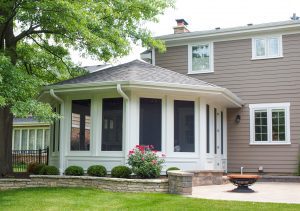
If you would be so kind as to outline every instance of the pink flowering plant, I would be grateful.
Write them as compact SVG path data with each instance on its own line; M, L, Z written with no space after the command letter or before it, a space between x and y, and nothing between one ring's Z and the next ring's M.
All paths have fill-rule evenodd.
M162 154L162 158L160 158L156 150L153 150L153 146L151 145L147 146L135 145L137 146L133 149L129 151L128 160L128 165L130 165L134 174L141 178L155 178L159 177L162 169L162 165L165 161L163 157L166 155Z

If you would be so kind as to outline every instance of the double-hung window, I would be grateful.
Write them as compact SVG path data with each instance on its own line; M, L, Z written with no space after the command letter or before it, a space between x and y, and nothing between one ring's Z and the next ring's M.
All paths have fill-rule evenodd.
M250 134L251 144L290 144L290 126L289 113L290 103L273 103L271 104L249 104L250 112Z
M283 56L282 51L282 36L279 36L278 35L274 36L258 37L252 39L252 59L264 59L281 57Z
M203 43L199 44L195 44L189 45L188 55L189 65L188 72L189 74L206 73L213 72L213 43Z

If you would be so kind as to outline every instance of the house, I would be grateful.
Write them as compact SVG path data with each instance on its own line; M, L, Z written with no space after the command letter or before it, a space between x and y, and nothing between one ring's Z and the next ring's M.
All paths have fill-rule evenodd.
M188 32L185 20L177 20L177 25L174 29L174 34L156 37L166 42L167 51L162 54L152 50L153 64L167 69L226 88L243 100L243 106L239 108L227 108L227 170L231 172L238 172L242 166L246 172L257 172L259 168L266 173L287 174L296 173L299 160L300 102L299 98L300 82L300 21L293 18L292 20L280 22L253 25L249 24L245 26L225 29L217 28L208 31ZM207 150L207 155L214 157L219 154L219 143L215 151L214 132L213 123L209 134L211 138L210 146ZM214 106L210 105L210 121L214 122L213 117Z
M80 165L85 169L94 164L103 164L110 171L114 166L125 164L128 157L128 152L137 145L154 145L155 149L166 154L166 167L177 166L183 169L226 169L227 151L226 133L227 129L227 108L238 108L242 107L242 101L227 89L163 68L155 66L139 60L131 62L102 70L45 87L40 99L51 103L64 118L53 125L52 142L55 149L50 151L50 164L59 166L61 172L69 165ZM206 131L214 126L207 122L211 119L216 120L215 125L219 126L221 130L214 129L215 138L213 142L219 143L218 153L217 157L211 157L206 153L207 143ZM206 118L208 110L212 112L208 114Z
M300 100L299 102L300 54L300 21L295 20L257 25L250 24L246 26L224 29L217 28L209 31L189 32L186 21L179 19L173 34L157 37L165 41L167 48L166 53L160 53L155 50L145 52L151 55L144 55L153 65L138 61L104 69L87 75L45 87L40 98L56 107L64 117L54 125L51 144L57 146L51 153L50 163L58 166L62 172L68 165L79 165L85 168L93 164L104 164L109 170L114 166L126 163L128 151L136 145L154 145L155 149L166 154L166 167L175 166L185 170L194 169L220 170L238 172L242 166L246 172L262 171L266 173L291 174L297 170L299 152Z

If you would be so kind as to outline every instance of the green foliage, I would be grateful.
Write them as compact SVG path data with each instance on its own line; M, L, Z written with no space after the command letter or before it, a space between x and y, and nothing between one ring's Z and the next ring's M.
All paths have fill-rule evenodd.
M69 167L65 169L65 175L76 176L80 176L84 175L84 171L82 167L78 166L69 166Z
M59 175L59 171L57 167L53 166L45 166L41 169L40 174L43 175Z
M134 149L129 151L128 164L131 166L133 173L142 178L154 178L159 177L162 169L162 164L165 162L164 159L159 157L156 151L152 150L153 146L143 146L137 145Z
M49 104L38 102L37 100L43 86L78 76L87 73L71 61L69 50L77 50L83 58L87 55L100 60L105 61L126 55L130 52L130 43L140 43L144 46L156 48L161 51L165 50L163 42L152 38L148 29L144 26L146 21L157 21L157 16L162 14L165 9L174 5L173 0L156 0L146 1L142 0L114 1L102 1L88 0L78 1L68 0L18 1L6 1L1 1L0 16L0 107L8 106L14 115L20 117L34 116L41 120L50 121L59 117L57 114L53 114ZM2 45L4 39L12 41Z
M39 163L30 163L27 167L27 173L32 174L34 174L34 170L38 164Z
M169 167L166 171L166 175L168 175L168 171L177 170L181 170L177 167Z
M111 176L117 178L129 178L132 172L130 168L126 166L120 166L122 165L114 167L111 171Z
M33 165L32 169L32 173L36 175L40 175L41 174L41 170L47 165L44 164L35 164L37 165Z
M105 167L101 165L93 165L89 167L87 171L87 174L90 176L105 177L107 175L107 171Z

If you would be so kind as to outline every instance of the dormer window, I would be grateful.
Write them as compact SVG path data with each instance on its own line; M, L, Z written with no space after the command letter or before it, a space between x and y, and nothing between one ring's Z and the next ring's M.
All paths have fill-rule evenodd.
M282 57L282 36L275 35L277 36L273 36L257 37L252 39L252 59L265 59Z
M188 73L191 74L206 73L213 72L213 44L211 43L198 43L200 44L195 44L189 45L189 66Z

